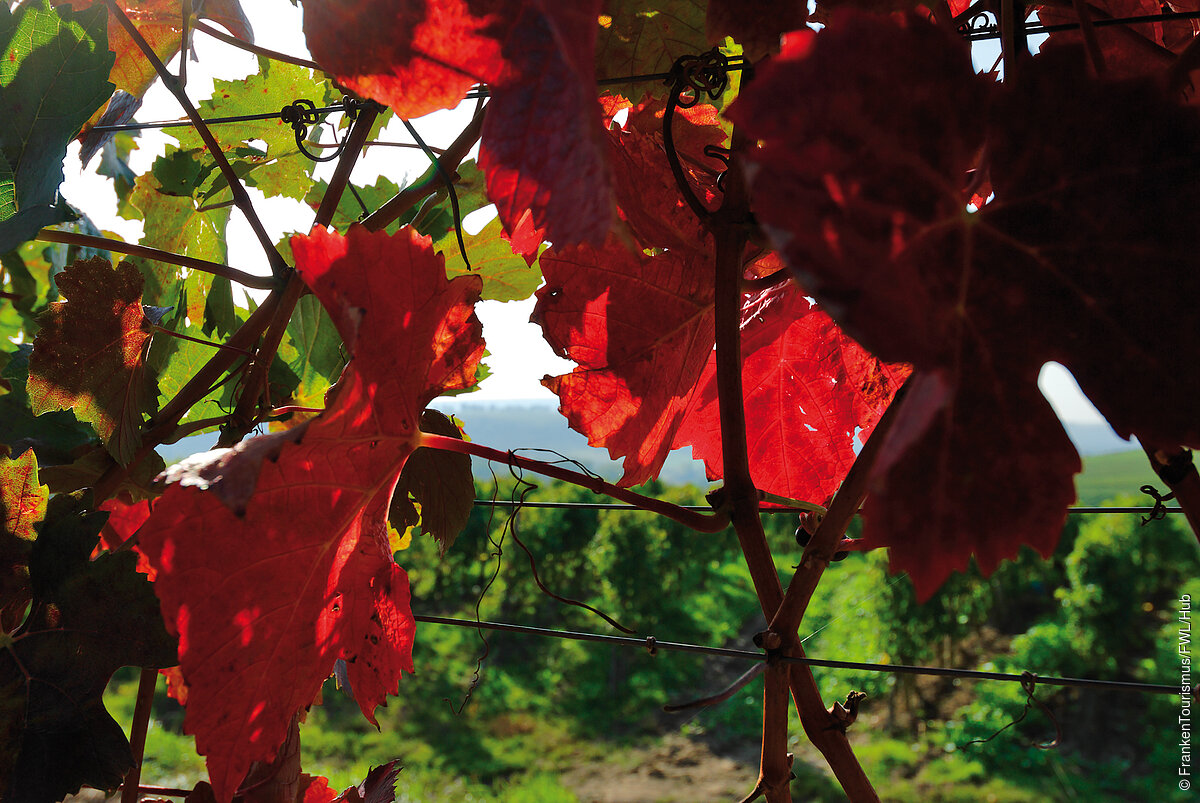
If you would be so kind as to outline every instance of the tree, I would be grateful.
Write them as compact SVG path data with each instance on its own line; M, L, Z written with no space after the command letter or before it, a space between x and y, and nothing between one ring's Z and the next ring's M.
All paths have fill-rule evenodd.
M102 712L97 685L46 700L47 679L88 655L80 594L103 571L130 613L114 617L120 657L87 662L100 675L113 660L154 670L176 662L165 634L176 639L190 731L208 762L212 796L335 797L295 765L296 720L337 664L367 720L412 667L413 622L407 576L391 557L400 530L416 521L449 550L470 506L469 453L550 475L656 512L702 533L734 527L770 628L761 639L771 657L802 657L795 633L825 567L840 548L885 548L924 600L973 558L986 575L1026 543L1048 556L1062 527L1080 460L1034 383L1045 360L1063 362L1121 435L1137 435L1196 526L1198 480L1185 447L1200 443L1200 376L1179 356L1200 352L1194 309L1199 212L1186 196L1200 158L1200 116L1187 103L1191 28L1175 21L1095 31L1089 15L1030 57L1022 5L999 0L1005 81L976 73L958 26L977 11L938 1L928 15L876 3L874 12L819 6L812 31L804 2L548 3L532 0L305 0L309 62L265 52L260 72L196 108L165 65L195 30L215 31L186 0L29 1L0 7L0 245L4 269L5 384L3 683L9 692L0 767L6 799L53 797L83 784L138 786L128 747ZM479 379L485 346L474 303L529 296L539 284L535 317L550 344L579 367L546 381L571 425L623 463L618 484L468 442L427 411L436 397L468 390ZM804 728L853 800L877 798L806 666L771 659L766 668L760 793L788 800L787 706L794 697ZM364 215L342 200L356 157L384 116L418 117L478 96L476 117L416 184L356 189ZM138 246L103 236L57 198L62 151L80 130L147 233ZM125 119L156 74L178 98L192 125L146 175L133 176L108 124ZM688 446L721 485L707 514L629 490L655 476L669 450ZM764 498L824 511L785 594L758 513ZM244 186L311 200L317 211L312 231L272 243ZM353 119L328 185L313 185L306 130L336 107ZM30 766L47 732L78 709L92 725L65 738L92 746L99 765ZM229 207L244 214L269 260L271 276L253 277L222 263ZM159 474L158 445L218 428L221 448ZM202 5L235 46L252 47L237 0ZM279 109L280 119L251 121L219 142L203 118ZM499 222L469 241L458 229L463 213L495 203ZM270 291L251 311L233 305L232 282ZM865 498L865 530L856 543L842 537ZM163 620L140 616L152 583ZM629 79L662 70L667 84ZM359 790L387 782L386 767ZM463 161L478 140L478 165Z

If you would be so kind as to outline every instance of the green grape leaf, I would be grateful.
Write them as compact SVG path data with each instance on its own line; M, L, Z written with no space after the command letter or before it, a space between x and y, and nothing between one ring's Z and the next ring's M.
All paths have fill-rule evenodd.
M173 398L196 373L215 354L215 347L167 335L155 338L148 362L158 374L159 398L166 400ZM233 391L237 380L230 380L207 395L192 406L180 423L187 423L224 416L233 409ZM203 341L206 337L200 325L194 322L189 326L184 326L182 319L176 319L171 330Z
M354 190L362 200L367 212L373 212L399 192L399 186L382 175L372 186L355 186ZM358 222L364 211L355 196L348 188L342 195L335 210L331 225L340 231L345 231L351 223ZM328 189L328 182L321 180L311 185L303 200L316 211L321 201ZM388 227L388 232L393 233L398 227L411 221L414 212L410 211Z
M103 692L114 671L122 666L167 667L177 662L175 644L165 630L154 591L145 576L137 573L135 553L106 554L89 561L107 514L94 512L88 494L60 495L51 500L30 552L29 570L34 599L30 617L10 648L0 652L0 745L0 788L4 800L58 800L86 785L102 789L116 788L134 762L124 732L104 707Z
M158 173L170 177L179 175L183 168L171 162L180 158L174 153L156 160L154 173L140 176L129 203L146 222L141 244L182 255L222 263L227 260L226 231L230 210L226 208L208 209L202 212L194 198L165 193ZM160 306L177 306L177 313L197 322L208 320L205 313L208 294L213 285L213 275L192 270L185 281L178 266L149 260L135 259L134 263L140 268L148 281L144 295L145 303ZM228 321L233 300L230 296L228 305L209 314L209 318Z
M325 393L338 378L346 363L344 346L332 320L315 296L309 294L299 301L287 327L285 338L277 354L298 378L297 388L292 392L290 405L323 409ZM288 426L294 426L312 417L312 414L296 414L287 422Z
M537 265L529 266L523 257L515 254L509 242L503 235L502 225L497 217L475 235L462 234L473 273L480 275L483 279L482 299L506 302L529 298L541 283L543 277ZM447 275L451 278L468 273L455 235L452 231L435 244L435 249L445 257Z
M67 145L93 113L107 101L114 87L106 80L114 58L107 48L106 12L103 6L75 13L68 8L54 10L44 1L26 3L14 12L7 3L0 6L0 253L8 252L34 236L43 227L72 219L70 208L58 201L58 188L63 180L62 163Z
M230 133L223 129L218 137L238 174L269 197L282 195L302 201L312 183L313 163L299 152L292 127L276 117L271 119L240 122ZM337 102L329 81L316 77L308 68L259 58L260 72L243 80L214 82L213 97L199 104L199 112L204 118L261 114L275 112L299 99L311 100L318 108ZM197 132L190 128L171 130L183 150L204 150L204 144ZM227 187L223 177L215 175L208 201L221 197L218 193ZM317 140L324 127L317 126L308 131L308 140ZM323 141L332 142L332 134L326 133Z

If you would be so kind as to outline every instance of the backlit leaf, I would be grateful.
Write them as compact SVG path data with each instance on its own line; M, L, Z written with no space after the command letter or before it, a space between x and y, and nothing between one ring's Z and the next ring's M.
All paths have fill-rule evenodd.
M514 253L513 247L503 235L500 222L496 218L475 235L463 233L463 238L471 264L471 272L483 277L482 299L506 302L529 298L541 283L542 277L539 269L526 263L524 258ZM451 232L435 244L435 249L444 256L448 275L452 277L467 274L467 269L461 255L456 236Z
M72 408L77 418L91 424L114 458L123 464L129 461L138 447L143 414L152 411L156 395L153 377L147 371L145 362L151 330L142 306L142 276L130 263L122 262L115 271L106 260L96 258L76 262L58 277L58 285L69 301L55 303L38 319L42 327L33 347L27 391L35 414Z
M70 209L58 201L58 189L63 180L61 164L68 144L87 119L106 102L113 89L106 79L113 57L106 51L105 14L103 8L85 11L55 10L42 0L24 4L14 12L7 3L0 6L0 253L6 253L34 236L40 228L71 219Z
M806 299L797 286L788 283L745 298L742 311L743 392L746 411L747 441L752 478L758 489L783 497L822 504L834 493L854 462L856 434L864 441L909 372L904 367L884 365L843 334L825 313ZM715 352L711 353L689 411L672 448L692 447L693 457L704 460L710 481L723 477L721 435L716 379Z
M650 5L632 0L604 0L596 47L596 71L598 78L617 78L636 75L668 72L678 57L699 54L709 49L705 32L705 15L706 3L702 0L668 0ZM662 96L670 91L669 85L662 83L650 90Z
M347 3L343 0L311 0L305 3L305 33L313 57L346 86L390 106L399 116L409 118L456 106L471 85L486 82L493 96L483 129L479 163L487 178L488 195L496 205L505 230L512 235L525 212L532 210L532 225L555 243L602 242L613 218L610 181L604 160L600 111L596 101L594 51L600 2L537 4L511 0L414 0Z
M3 518L3 529L0 533L0 632L9 633L24 619L25 610L31 598L28 565L30 549L37 536L35 526L44 518L49 495L47 488L39 483L37 459L33 451L29 450L15 459L0 457L0 514Z
M162 62L167 63L180 51L182 35L180 6L178 0L117 0L119 4ZM110 62L112 71L108 77L117 87L140 99L158 75L117 19L109 18L107 28L109 49L115 53L115 62ZM218 23L240 38L252 42L253 33L238 0L207 0L202 4L195 4L194 8L200 8L200 16ZM53 6L71 5L79 9L90 7L103 20L109 16L101 0L49 0Z
M667 454L714 343L712 262L704 256L670 252L653 257L632 251L622 243L611 239L602 250L586 246L547 249L540 260L546 283L537 293L538 301L533 318L556 353L579 364L570 374L542 379L542 383L560 398L560 410L574 429L588 436L591 445L606 446L614 459L625 458L621 485L637 485L655 476Z
M909 571L924 598L974 554L986 572L1027 542L1048 556L1062 527L1079 459L1035 387L1042 363L1053 359L1067 366L1118 433L1151 444L1200 444L1200 376L1170 356L1200 349L1194 326L1174 329L1167 352L1158 336L1163 321L1188 320L1199 280L1193 266L1200 223L1188 178L1200 164L1200 114L1167 98L1150 82L1101 81L1087 75L1082 51L1051 52L1029 63L1014 82L998 88L975 77L965 45L916 16L902 22L849 15L834 18L821 34L799 34L729 112L763 145L752 157L771 169L757 172L753 187L756 211L810 289L861 343L883 359L912 362L919 393L906 398L870 499L865 537L872 545L889 545L893 569ZM972 168L986 170L996 197L976 213L967 212ZM886 82L867 66L873 58L891 63Z
M407 575L392 562L386 539L386 513L396 479L419 440L417 424L423 406L446 389L471 384L483 346L473 309L481 280L467 277L448 281L427 240L405 232L392 236L353 227L346 238L319 230L291 241L299 271L328 311L353 357L322 416L301 427L257 438L179 466L138 539L158 573L156 587L169 626L180 635L180 664L189 689L185 730L196 735L198 750L207 757L216 799L228 802L254 760L272 760L293 715L311 702L338 658L347 661L350 685L367 719L395 688L402 671L412 671L411 647L415 625L409 610Z

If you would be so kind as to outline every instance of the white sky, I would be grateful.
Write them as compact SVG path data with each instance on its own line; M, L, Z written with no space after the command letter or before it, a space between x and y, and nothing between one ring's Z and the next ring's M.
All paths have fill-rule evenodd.
M534 303L530 300L512 303L484 302L477 308L491 356L487 360L493 372L477 392L457 397L463 403L529 399L555 399L539 382L543 375L569 372L574 364L556 357L541 336L540 328L528 322ZM129 241L136 242L142 235L142 222L124 220L116 215L116 197L110 180L79 169L78 145L73 143L64 164L64 197L89 215L99 228L116 232ZM188 64L188 93L194 104L211 96L213 78L235 80L258 71L255 57L197 31L193 42L200 61ZM260 46L307 58L301 26L301 11L284 0L242 3ZM429 165L422 151L396 148L371 148L357 164L351 180L357 185L370 185L381 174L398 183L417 178ZM1045 366L1038 383L1061 418L1075 422L1099 422L1103 420L1078 389L1069 372L1054 363ZM273 240L293 231L306 231L312 222L313 210L299 202L284 198L265 199L251 187L257 210ZM265 257L240 212L234 209L228 231L230 265L265 276L269 271ZM458 110L436 113L413 123L426 141L435 147L449 144L469 119L473 102ZM174 98L157 82L147 94L136 119L143 121L175 119L183 115ZM172 139L159 132L144 130L130 162L135 172L144 173ZM412 141L398 122L386 128L379 139L386 141ZM474 232L487 223L489 215L482 210L466 219L466 228ZM333 162L317 166L317 178L330 178ZM994 57L977 52L977 66L988 69Z

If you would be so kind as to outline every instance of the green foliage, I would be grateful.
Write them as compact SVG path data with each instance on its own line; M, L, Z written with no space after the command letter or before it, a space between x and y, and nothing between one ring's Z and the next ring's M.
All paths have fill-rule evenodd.
M68 142L111 94L113 87L107 80L113 57L107 50L106 11L99 6L75 13L68 8L51 9L49 0L25 3L14 13L6 2L0 8L0 105L5 111L0 117L0 253L6 253L32 237L43 227L74 218L68 207L58 201L58 189L63 180L61 164Z

